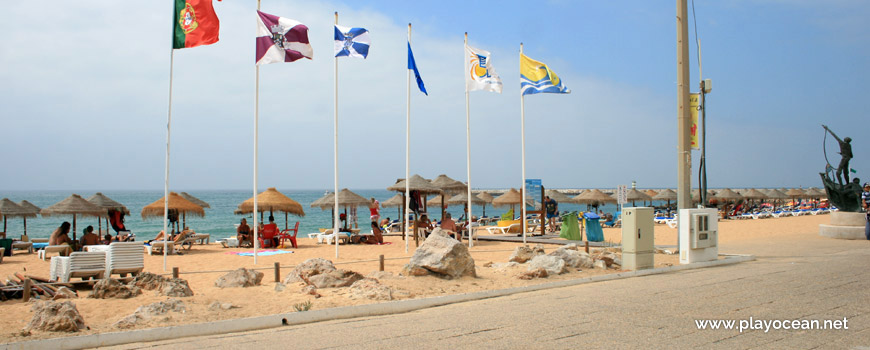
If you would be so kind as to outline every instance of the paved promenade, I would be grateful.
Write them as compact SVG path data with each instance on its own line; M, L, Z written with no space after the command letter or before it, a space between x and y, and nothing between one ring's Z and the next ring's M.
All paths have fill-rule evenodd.
M758 261L726 266L574 286L445 306L397 315L325 322L235 334L181 339L144 344L131 344L118 348L227 349L243 348L346 349L561 349L686 348L721 349L870 349L870 242L826 239L808 234L800 239L785 241L742 242L724 246L720 252L754 254ZM848 318L848 330L748 330L741 333L736 330L698 330L695 319L827 320Z

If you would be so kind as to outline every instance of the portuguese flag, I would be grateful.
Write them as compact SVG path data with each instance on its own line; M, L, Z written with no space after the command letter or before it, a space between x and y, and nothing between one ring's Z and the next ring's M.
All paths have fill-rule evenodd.
M219 40L219 20L213 9L212 0L174 0L175 6L174 16L173 49L190 48L202 45L213 44Z

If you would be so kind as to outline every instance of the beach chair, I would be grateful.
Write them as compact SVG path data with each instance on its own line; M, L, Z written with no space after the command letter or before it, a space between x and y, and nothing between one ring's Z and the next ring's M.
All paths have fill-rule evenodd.
M486 228L489 234L499 233L504 234L506 234L512 230L512 228L516 227L520 227L520 223L515 223L510 225L501 227L498 226Z
M274 243L273 238L280 234L275 226L266 225L262 233L258 238L261 248L266 248L270 247L274 248Z
M59 276L58 280L65 283L69 282L71 278L79 277L83 280L90 278L94 278L101 279L106 271L106 252L74 252L67 258L59 258L58 261L61 261L63 266L61 270L57 272Z
M125 277L128 273L135 275L144 271L144 255L142 242L114 242L109 245L109 249L106 253L106 271L104 276L108 278L115 274L119 274L121 277Z
M12 249L15 250L25 250L29 252L27 253L33 253L33 243L28 241L17 241L12 243Z
M164 241L152 241L148 244L143 246L148 255L153 255L154 251L158 251L162 253L164 249L168 249L167 253L171 254L175 253L175 242L171 241ZM116 243L121 243L120 241Z
M335 234L333 234L333 229L327 229L322 232L321 232L312 233L308 234L308 238L317 239L317 244L324 243L325 240L327 244L331 244L332 240L335 239Z
M71 246L63 244L65 245L51 245L47 246L43 249L38 251L38 258L45 261L47 255L51 253L55 253L62 254L71 252Z
M298 248L296 237L298 233L299 224L298 220L293 229L286 229L280 232L279 238L281 247L284 247L285 240L289 240L291 243L293 248Z

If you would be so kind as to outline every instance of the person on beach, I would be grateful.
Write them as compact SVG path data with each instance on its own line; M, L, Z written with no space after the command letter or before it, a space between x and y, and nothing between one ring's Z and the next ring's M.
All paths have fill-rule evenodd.
M369 244L384 244L382 232L379 226L373 221L371 224L373 236L366 237L364 243Z
M71 246L72 242L68 235L71 225L69 222L63 222L51 235L49 239L49 245L64 245ZM66 250L60 253L62 256L66 256L73 251L71 247Z
M96 245L100 244L100 237L92 231L94 231L93 226L89 226L84 229L84 233L80 240L82 247L89 245Z
M113 241L111 234L107 233L106 233L101 242L101 244L106 245L108 245L112 243Z
M864 209L866 213L865 218L865 236L867 240L870 240L870 182L866 182L863 186L863 191L861 195L863 209Z
M369 206L370 212L371 222L378 223L379 221L380 216L379 211L380 203L373 197L371 197L370 205Z
M240 246L244 246L245 242L246 243L252 244L251 228L248 225L246 219L242 218L239 226L237 229L237 239Z
M277 247L280 240L278 239L279 232L277 224L274 221L274 216L271 215L268 217L269 223L263 226L263 237L271 237L272 243L272 247Z
M548 196L545 196L545 200L546 216L548 223L548 228L549 232L556 232L556 225L555 223L558 210L558 203L554 200Z
M423 236L427 238L429 234L433 228L431 221L429 220L427 215L425 214L421 214L418 221L416 222L416 226L418 230L422 230Z
M457 239L462 238L457 235L458 230L456 224L452 219L452 215L450 213L446 213L444 218L441 223L441 229L448 231L449 235Z

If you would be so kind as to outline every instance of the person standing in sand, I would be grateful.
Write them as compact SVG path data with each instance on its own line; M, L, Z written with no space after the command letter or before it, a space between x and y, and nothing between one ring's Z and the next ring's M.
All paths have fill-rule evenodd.
M371 222L378 223L379 221L380 216L379 211L380 203L373 197L371 197L371 201L369 206L370 212Z
M865 236L867 240L870 240L870 182L868 182L863 184L863 191L861 195L863 209L864 209L866 213L865 218Z
M546 217L548 224L549 228L548 228L550 232L556 232L556 225L555 223L558 210L558 203L554 200L548 196L545 196L545 203L544 203L546 211Z

